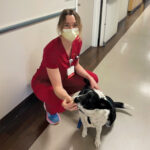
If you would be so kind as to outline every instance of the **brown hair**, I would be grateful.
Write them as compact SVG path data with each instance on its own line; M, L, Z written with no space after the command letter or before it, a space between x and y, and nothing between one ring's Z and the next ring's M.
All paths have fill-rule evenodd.
M59 34L62 30L64 26L67 14L68 15L73 15L75 18L77 25L77 26L79 29L79 34L81 34L82 28L81 20L80 17L77 12L76 12L72 9L64 9L61 14L59 18L59 20L57 26L58 32Z

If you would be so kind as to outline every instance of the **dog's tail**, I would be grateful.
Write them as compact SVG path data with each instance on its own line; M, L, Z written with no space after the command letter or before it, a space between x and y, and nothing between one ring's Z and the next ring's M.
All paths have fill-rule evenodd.
M133 110L135 108L133 107L128 104L120 102L114 102L115 108L120 108Z

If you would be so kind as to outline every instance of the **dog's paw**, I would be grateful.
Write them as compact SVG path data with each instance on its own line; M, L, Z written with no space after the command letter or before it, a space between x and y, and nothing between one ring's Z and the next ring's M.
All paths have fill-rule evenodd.
M99 148L101 144L100 140L95 140L95 144L96 148Z
M87 131L84 131L83 129L82 136L84 139L87 135Z

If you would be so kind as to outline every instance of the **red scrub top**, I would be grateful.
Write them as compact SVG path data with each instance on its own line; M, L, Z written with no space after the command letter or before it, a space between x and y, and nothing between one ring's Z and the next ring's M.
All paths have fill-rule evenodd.
M54 68L59 68L60 73L61 75L62 81L67 78L68 78L67 74L67 70L70 66L69 59L72 59L74 61L71 63L71 67L73 65L75 66L78 60L78 56L79 56L82 44L82 42L80 38L78 37L73 41L72 45L72 49L70 58L69 57L67 54L63 45L60 37L57 37L48 43L47 45L44 49L43 58L41 64L39 68L35 74L33 78L33 82L39 81L42 82L48 82L46 81L50 82L46 69L47 68L56 69Z

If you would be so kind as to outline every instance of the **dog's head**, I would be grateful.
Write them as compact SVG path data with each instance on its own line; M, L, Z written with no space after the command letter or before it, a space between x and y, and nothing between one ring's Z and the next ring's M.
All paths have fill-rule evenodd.
M80 91L79 95L75 97L74 102L77 103L78 107L82 107L81 106L86 109L89 110L99 109L103 109L105 104L104 105L105 101L103 101L107 99L106 98L103 93L100 90L92 89L91 90L90 83L87 79L84 79L84 81L86 84L84 88Z
M79 94L79 95L75 97L74 102L77 103L79 110L87 116L91 117L95 117L100 118L101 122L101 123L105 124L107 119L108 119L108 116L110 112L109 111L107 108L107 101L105 100L106 98L103 93L98 90L89 88L84 88Z
M106 107L105 101L106 98L103 93L98 90L94 89L92 89L88 87L89 88L85 88L82 90L81 91L77 97L75 97L74 102L77 103L78 107L82 107L81 106L85 109L89 110L100 109L105 109Z

